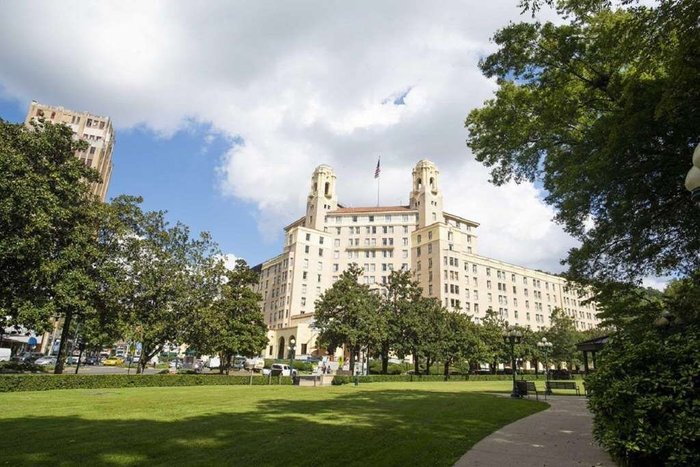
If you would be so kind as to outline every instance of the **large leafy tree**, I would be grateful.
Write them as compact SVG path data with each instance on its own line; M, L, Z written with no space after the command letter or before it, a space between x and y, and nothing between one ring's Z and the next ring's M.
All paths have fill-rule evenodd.
M252 289L258 281L258 274L247 265L245 261L238 259L233 270L224 273L221 269L223 265L219 262L212 271L225 276L225 282L220 286L221 293L209 304L204 304L199 313L191 315L189 324L185 332L184 340L201 353L218 353L221 358L220 372L229 371L234 355L258 356L267 344L267 328L260 306L261 296ZM215 282L215 274L211 280Z
M354 263L343 272L338 280L319 297L315 304L315 325L319 331L320 340L332 349L343 345L347 346L350 353L350 370L354 372L355 357L359 350L367 347L377 339L376 319L380 305L380 300L378 294L371 290L368 285L358 283L363 270Z
M171 226L166 220L164 211L144 212L138 206L142 199L123 196L113 202L121 205L122 222L129 227L129 232L120 239L119 259L125 278L119 303L124 322L142 347L139 371L143 370L146 363L163 349L165 343L182 343L187 328L193 323L193 315L199 312L211 302L218 290L216 282L220 278L210 272L219 255L218 248L207 233L203 233L197 238L192 238L188 227L180 223Z
M431 366L441 357L445 356L445 340L449 331L447 316L447 311L436 298L422 297L412 304L412 314L411 327L407 336L406 343L410 346L414 364L414 372L419 373L421 359L425 360L425 373L430 374Z
M495 374L499 362L509 361L509 351L503 340L503 332L506 328L507 324L493 309L489 308L486 312L478 329L478 334L481 344L478 356L478 361L483 361L488 362L492 373Z
M444 364L443 372L445 376L449 376L451 366L460 361L471 360L478 355L479 344L477 325L472 322L469 316L459 311L452 312L445 309L443 317L444 321L443 334L439 342L441 346L440 353L440 360Z
M700 2L693 0L663 0L649 7L630 0L624 0L613 7L610 0L538 0L521 2L528 9L552 4L567 22L526 22L508 25L493 36L499 49L479 63L484 75L497 80L496 96L467 116L468 144L477 159L490 167L494 184L516 181L541 181L548 193L546 201L556 208L556 218L582 245L571 250L566 261L574 279L616 279L635 280L645 275L675 273L687 276L700 266L700 215L683 186L683 179L690 166L691 155L700 138L698 123L700 119L700 32L697 20L700 15Z
M389 357L391 353L395 353L402 358L411 352L404 339L409 335L411 329L415 324L414 304L421 298L422 290L414 280L409 271L393 271L389 276L384 292L380 309L380 313L384 331L380 336L376 346L382 362L382 374L387 374Z
M552 343L551 360L559 367L562 362L566 362L569 369L572 369L573 365L579 363L579 353L576 348L576 343L584 339L582 335L575 327L574 321L571 317L566 315L564 311L559 308L555 308L552 312L550 318L550 327L543 332L544 336Z
M89 183L99 181L99 175L74 155L85 148L85 143L75 140L69 127L41 121L28 128L0 120L0 314L10 317L9 324L19 324L38 330L47 330L54 319L64 323L56 373L62 372L64 351L71 322L75 314L89 314L94 311L94 295L97 290L96 273L102 252L96 238L105 214L102 204L90 194Z

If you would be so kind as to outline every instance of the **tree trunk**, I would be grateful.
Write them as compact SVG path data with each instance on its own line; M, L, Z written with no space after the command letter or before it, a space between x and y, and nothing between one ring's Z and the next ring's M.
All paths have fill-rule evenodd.
M430 369L432 362L431 358L432 357L428 356L426 358L426 370L425 374L428 375L430 375Z
M62 374L64 369L64 365L66 345L68 338L69 338L70 326L72 319L72 312L68 310L65 314L64 322L61 334L61 338L58 352L56 365L54 370L54 374Z
M414 348L414 353L413 357L414 363L414 371L417 376L420 372L419 367L419 358L417 352Z
M231 361L232 356L230 353L226 353L225 368L226 375L228 376L230 371Z
M450 365L449 360L446 360L444 363L444 375L445 377L449 377L449 373Z
M387 347L386 345L382 347L381 358L381 374L388 374L389 353L388 346Z
M491 368L491 374L495 375L497 371L497 362L495 359L492 363Z
M350 347L350 354L349 371L353 374L354 374L355 360L356 356L355 353L356 349L354 347Z

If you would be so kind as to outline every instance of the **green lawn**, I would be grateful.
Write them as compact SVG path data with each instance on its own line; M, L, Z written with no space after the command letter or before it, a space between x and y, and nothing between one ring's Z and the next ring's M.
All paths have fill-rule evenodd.
M477 391L508 391L509 382L407 383L379 383L321 388L278 386L217 386L46 391L0 394L0 430L3 440L1 463L9 465L127 465L132 464L173 465L451 465L477 441L504 425L545 408L546 404L485 394Z

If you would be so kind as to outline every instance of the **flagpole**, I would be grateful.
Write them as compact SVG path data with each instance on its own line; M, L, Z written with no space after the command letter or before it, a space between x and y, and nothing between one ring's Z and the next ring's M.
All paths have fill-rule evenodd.
M377 207L379 207L380 197L380 178L381 168L380 164L381 156L379 156L378 159L377 166L375 172L375 177L377 180Z

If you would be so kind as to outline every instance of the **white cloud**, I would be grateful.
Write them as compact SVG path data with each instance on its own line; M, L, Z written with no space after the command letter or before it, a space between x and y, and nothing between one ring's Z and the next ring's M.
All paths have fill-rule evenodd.
M229 253L223 255L224 264L227 269L232 270L234 269L236 265L236 261L241 258L233 254Z
M236 200L254 203L263 238L278 236L282 226L302 214L312 168L325 162L337 169L340 199L352 205L374 205L376 192L373 175L377 154L383 155L382 196L383 203L407 202L412 166L422 157L435 161L441 171L447 210L480 222L480 252L503 260L554 271L573 241L551 222L552 213L531 185L492 187L487 182L487 171L473 159L465 145L464 117L491 95L495 84L482 76L477 67L478 60L493 49L488 37L510 21L525 20L514 0L483 2L319 2L154 2L126 1L86 4L77 1L5 2L0 7L0 85L9 96L25 100L34 99L111 116L119 130L143 123L166 137L194 122L210 123L214 131L245 141L222 156L219 189ZM400 106L391 101L409 90Z

